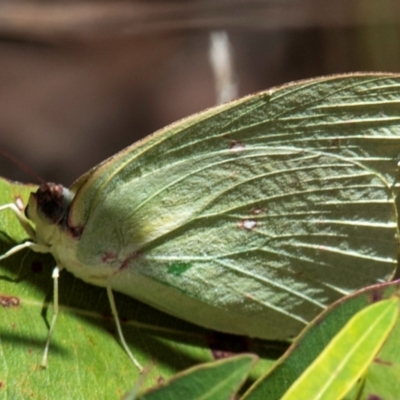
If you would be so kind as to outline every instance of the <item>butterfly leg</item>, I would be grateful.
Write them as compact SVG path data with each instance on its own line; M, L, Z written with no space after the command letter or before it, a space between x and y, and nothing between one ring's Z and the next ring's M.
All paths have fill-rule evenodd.
M51 321L47 338L44 352L41 364L41 368L46 368L47 364L48 353L50 344L51 338L59 312L59 303L58 299L59 295L58 290L58 280L59 276L60 268L56 266L53 270L52 276L53 280L53 316Z
M131 352L125 340L120 324L118 314L115 303L114 298L110 284L107 284L107 293L111 309L116 325L120 341L124 349L133 363L139 370L141 373L143 370L143 368Z
M35 231L32 227L29 221L29 220L19 208L13 203L9 203L2 206L0 206L0 211L2 211L6 209L9 209L14 212L14 213L20 221L21 225L27 233L31 239L35 239L36 235Z
M26 248L30 248L35 251L42 252L48 252L48 250L47 246L42 246L32 242L25 242L11 248L11 249L2 255L0 256L0 260L5 259L18 252Z
M29 220L17 207L14 203L10 203L0 206L0 211L7 209L9 209L14 212L18 219L21 225L31 239L36 240L36 235L35 231L30 224ZM30 248L34 251L42 253L48 253L49 249L47 245L42 245L29 241L28 241L15 246L5 253L0 256L0 260L7 258L12 255L26 248Z

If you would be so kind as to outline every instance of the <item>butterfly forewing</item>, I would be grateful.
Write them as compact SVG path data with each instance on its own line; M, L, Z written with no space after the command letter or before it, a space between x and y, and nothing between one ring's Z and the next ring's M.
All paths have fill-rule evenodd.
M78 258L87 265L95 265L110 260L121 265L122 272L113 278L113 287L181 318L216 329L275 339L297 334L302 327L334 300L358 288L390 278L397 264L397 218L394 202L399 144L392 139L398 137L398 79L393 77L355 76L304 82L263 93L206 112L180 122L127 149L92 171L87 180L79 189L70 214L71 225L84 227L78 248Z

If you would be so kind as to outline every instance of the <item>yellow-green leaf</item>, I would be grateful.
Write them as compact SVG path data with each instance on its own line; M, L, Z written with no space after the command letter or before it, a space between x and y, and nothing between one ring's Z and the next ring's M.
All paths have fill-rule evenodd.
M339 400L347 393L368 367L394 327L398 317L400 301L397 296L371 305L356 314L336 336L327 347L292 386L283 397L282 400L296 400L301 399L316 400L320 399L327 400Z

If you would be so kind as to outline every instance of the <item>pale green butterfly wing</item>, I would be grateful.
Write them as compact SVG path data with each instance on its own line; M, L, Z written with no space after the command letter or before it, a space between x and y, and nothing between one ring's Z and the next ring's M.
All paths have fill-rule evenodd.
M316 149L359 161L383 174L391 186L398 178L398 167L394 160L399 160L399 91L400 79L397 75L360 74L328 77L290 84L251 96L211 109L178 122L127 148L104 162L79 179L73 188L78 189L89 178L91 183L80 190L79 199L80 205L79 210L74 210L72 221L75 225L83 224L89 216L89 209L121 182L134 180L168 164L209 152L244 146L255 146L292 147L309 150Z
M112 287L179 317L221 331L275 339L294 335L327 305L350 291L392 277L397 263L397 220L394 195L398 156L400 152L399 109L397 98L398 78L391 76L346 76L299 83L246 98L205 112L177 123L126 149L90 172L73 187L77 194L72 206L69 221L70 225L82 231L77 256L84 264L96 266L112 261L120 263L122 272L111 279Z

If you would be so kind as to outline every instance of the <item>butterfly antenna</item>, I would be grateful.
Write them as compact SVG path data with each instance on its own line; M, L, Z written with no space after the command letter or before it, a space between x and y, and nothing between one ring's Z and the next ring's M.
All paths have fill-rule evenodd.
M29 175L35 180L40 183L45 183L45 181L37 174L25 164L16 158L5 151L1 149L0 150L0 154L4 157L6 158L19 168L21 170L25 172Z

